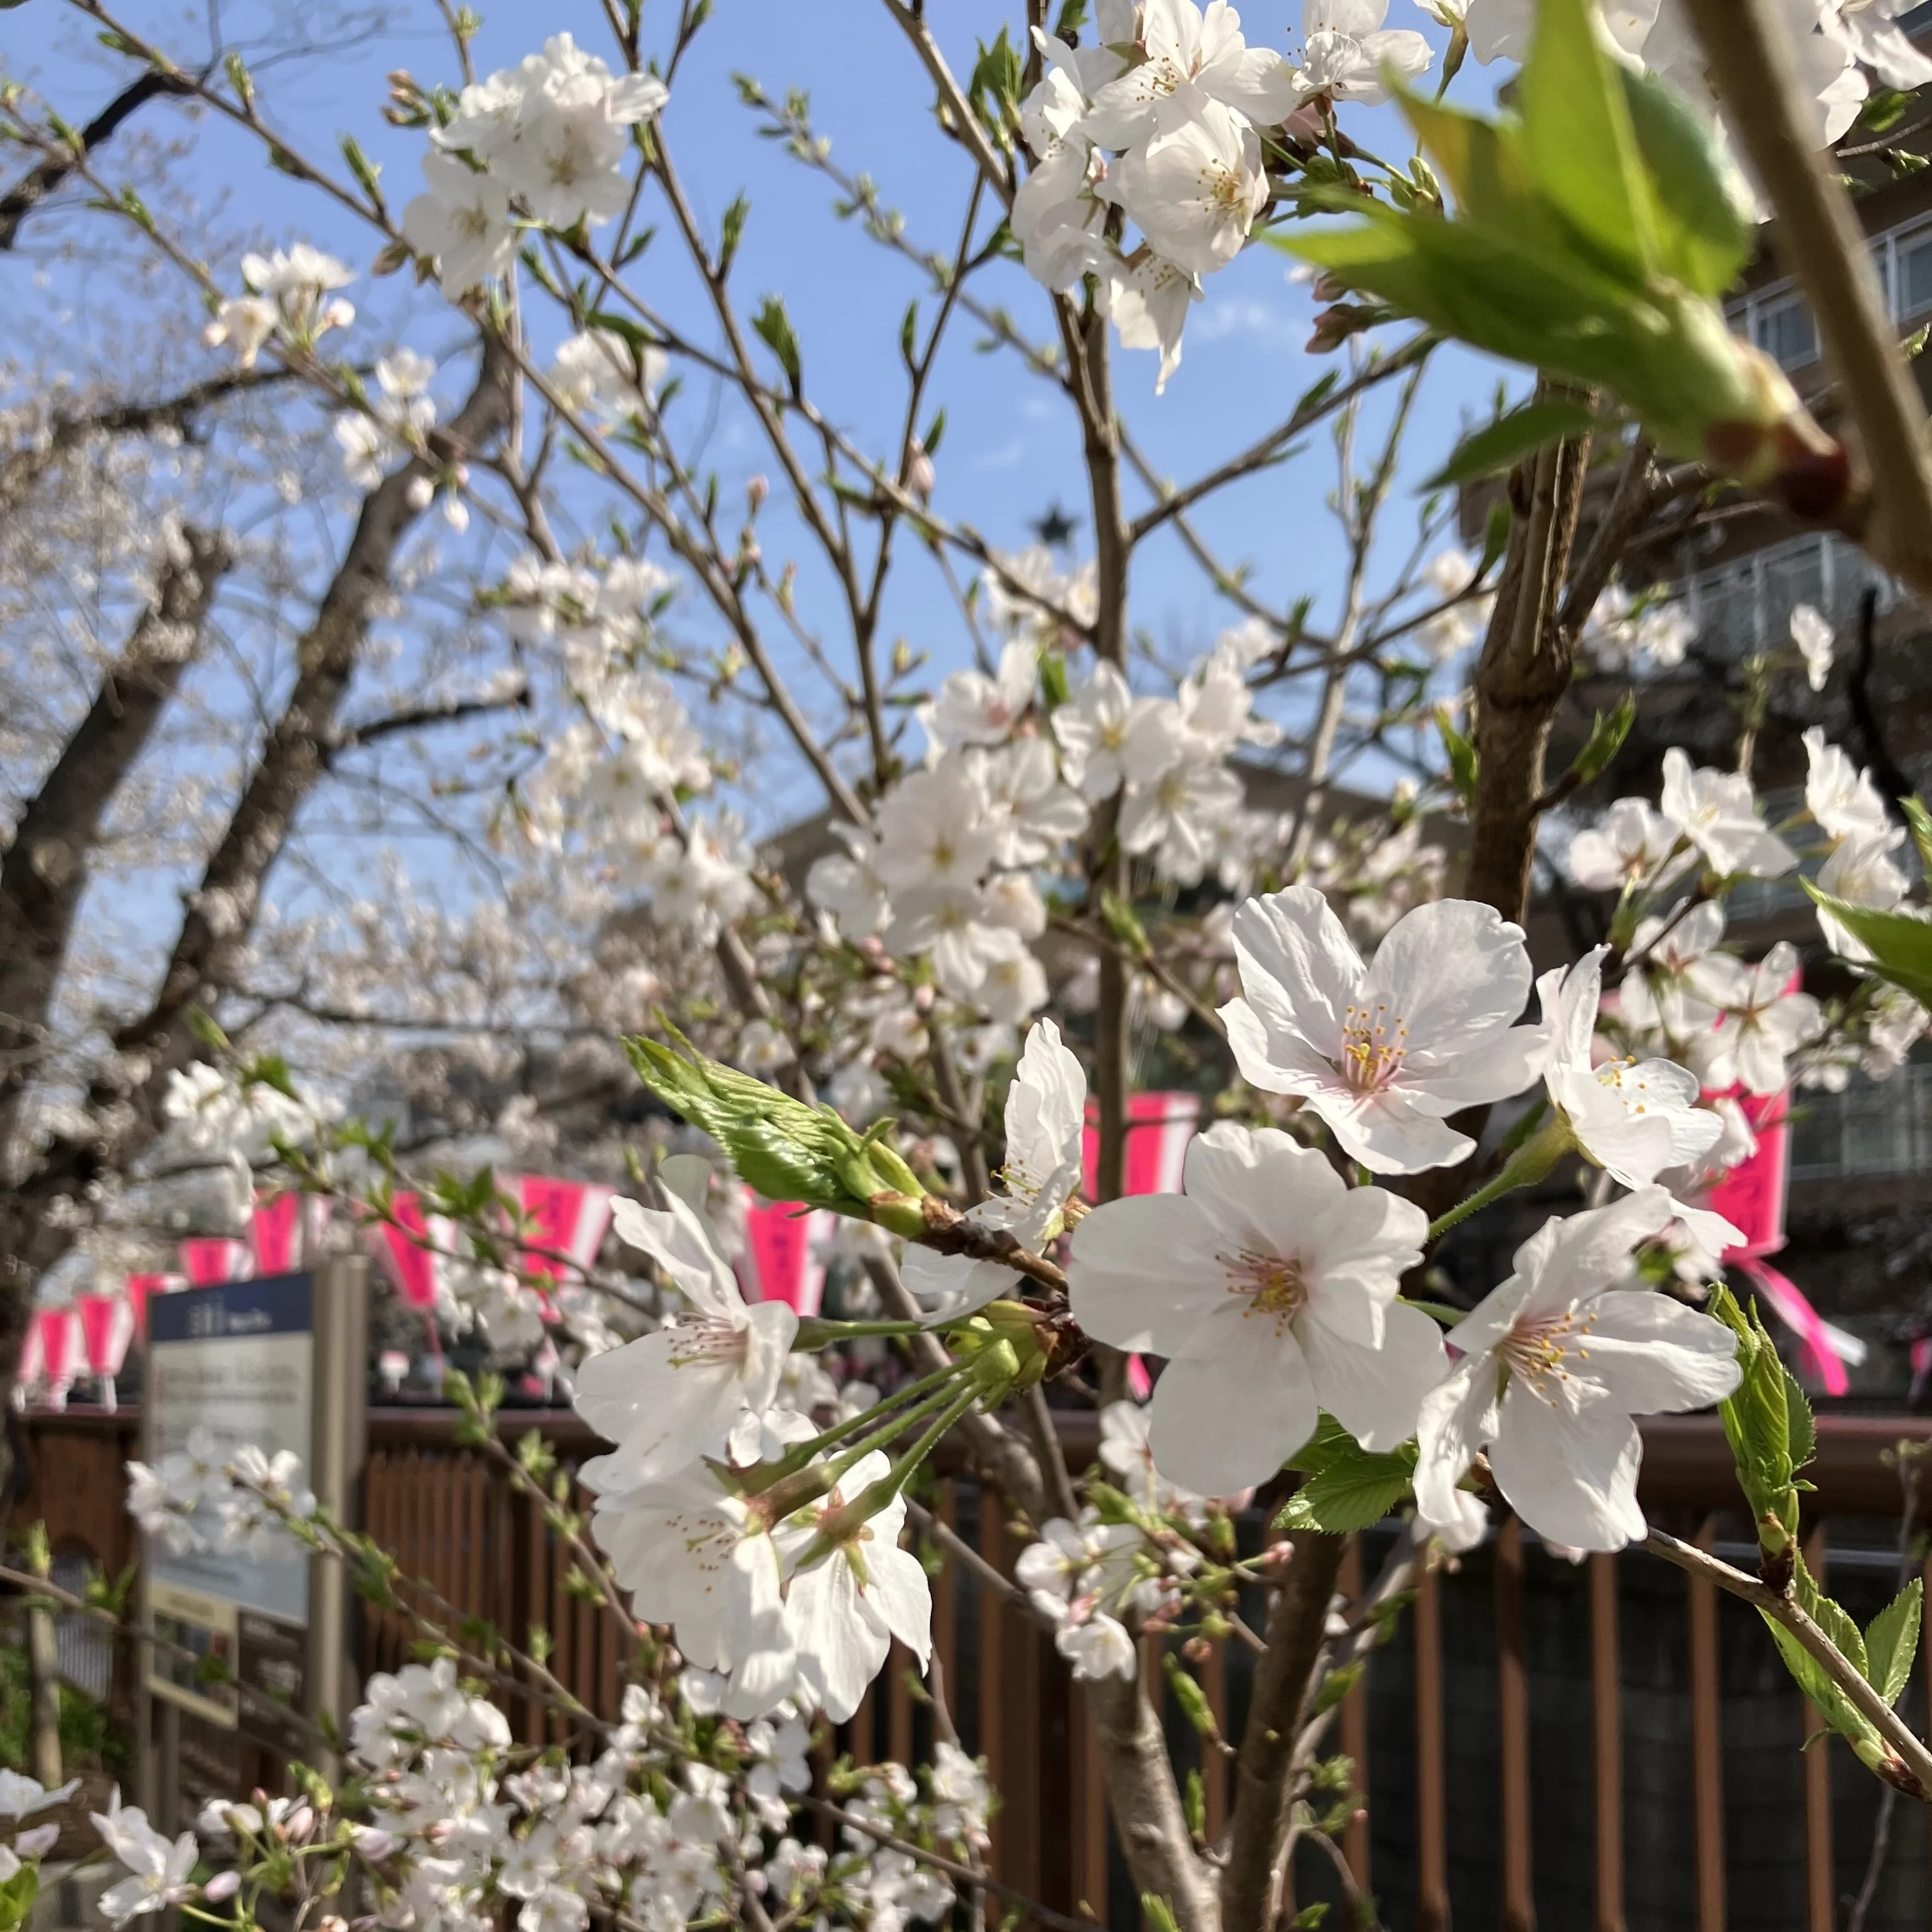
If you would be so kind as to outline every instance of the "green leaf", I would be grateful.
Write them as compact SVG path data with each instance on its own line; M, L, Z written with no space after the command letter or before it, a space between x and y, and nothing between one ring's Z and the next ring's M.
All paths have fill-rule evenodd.
M1454 486L1512 467L1522 458L1548 445L1588 430L1597 420L1582 404L1562 399L1548 399L1523 404L1462 439L1445 464L1422 486L1427 490Z
M752 320L753 329L772 351L785 374L794 397L801 394L802 368L799 346L782 296L767 294Z
M1932 923L1906 913L1858 907L1824 892L1808 880L1801 881L1813 900L1865 946L1871 955L1870 970L1910 994L1923 1004L1932 1005Z
M969 106L988 134L1004 146L1011 146L1012 130L1017 125L1022 70L1022 59L1010 40L1007 29L1004 25L990 48L982 42L967 89Z
M1572 765L1580 787L1588 784L1603 772L1622 747L1635 719L1636 706L1634 689L1628 691L1611 714L1595 713L1592 734Z
M1485 524L1484 545L1477 572L1478 579L1484 578L1504 554L1508 541L1511 513L1507 497L1500 496L1491 506Z
M1810 1448L1812 1424L1801 1391L1793 1407L1793 1383L1754 1305L1748 1313L1721 1285L1712 1289L1706 1311L1731 1330L1736 1340L1740 1377L1737 1389L1719 1403L1719 1412L1740 1484L1756 1523L1760 1548L1774 1558L1794 1549L1799 1526L1799 1506L1793 1478Z
M1899 802L1906 818L1922 868L1922 874L1929 886L1932 886L1932 812L1929 812L1922 800L1916 794Z
M1347 1436L1345 1447L1337 1447L1318 1473L1311 1474L1285 1504L1276 1519L1276 1530L1312 1529L1339 1534L1369 1528L1388 1516L1410 1492L1417 1451L1412 1442L1391 1452L1367 1452Z
M1650 175L1661 187L1655 203L1659 262L1664 271L1706 297L1720 298L1730 287L1756 246L1756 231L1754 200L1730 153L1677 90L1649 75L1620 70L1633 131Z
M1624 90L1603 43L1591 0L1540 0L1532 47L1517 85L1524 153L1541 195L1567 219L1594 251L1633 278L1646 278L1658 265L1657 199L1639 152Z
M1341 1702L1360 1679L1365 1666L1364 1660L1359 1660L1337 1667L1328 1672L1318 1688L1310 1714L1311 1718L1319 1717Z
M1168 1900L1163 1895L1144 1892L1140 1897L1141 1910L1150 1932L1179 1932L1178 1923Z
M1198 1682L1182 1666L1179 1659L1170 1652L1163 1654L1163 1665L1168 1685L1184 1716L1198 1735L1208 1738L1218 1734L1218 1726L1206 1694Z
M39 1884L39 1861L30 1859L22 1862L18 1870L4 1884L0 1884L0 1932L18 1932L29 1920L38 1897Z
M723 217L717 270L720 280L728 277L743 235L750 210L748 199L741 192L728 206Z
M1205 1838L1205 1810L1204 1786L1198 1768L1190 1767L1184 1787L1183 1797L1184 1814L1190 1834L1196 1841Z
M1923 1580L1915 1576L1890 1604L1875 1617L1864 1634L1868 1677L1888 1706L1895 1702L1908 1684L1919 1640L1923 1593Z
M1445 705L1437 708L1434 718L1449 764L1451 782L1464 805L1472 805L1476 794L1478 769L1478 755L1472 742L1454 724Z

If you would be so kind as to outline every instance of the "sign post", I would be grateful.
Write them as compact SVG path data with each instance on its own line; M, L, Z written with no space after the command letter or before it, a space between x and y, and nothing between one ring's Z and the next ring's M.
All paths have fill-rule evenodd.
M143 1379L143 1456L151 1465L190 1445L220 1462L248 1442L272 1456L292 1450L319 1504L353 1525L366 1439L367 1280L363 1260L346 1256L304 1272L212 1285L152 1299ZM178 1828L182 1721L184 1714L286 1756L319 1757L311 1730L292 1718L342 1724L355 1690L345 1582L335 1564L290 1545L264 1552L203 1548L180 1553L148 1538L142 1568L142 1623L170 1646L146 1645L142 1666L143 1798L166 1830ZM196 1527L212 1532L212 1512Z

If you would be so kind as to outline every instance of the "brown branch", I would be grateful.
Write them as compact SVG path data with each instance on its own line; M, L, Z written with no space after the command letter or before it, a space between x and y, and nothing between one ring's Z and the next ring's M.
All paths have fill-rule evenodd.
M1772 1590L1758 1579L1660 1531L1652 1529L1642 1546L1690 1574L1702 1576L1724 1590L1750 1603L1791 1634L1852 1705L1874 1727L1897 1758L1897 1775L1888 1780L1908 1794L1932 1804L1932 1752L1791 1595Z
M402 541L422 512L410 500L418 481L434 479L439 466L493 439L508 422L511 362L494 337L485 334L476 385L458 416L431 435L432 455L411 458L364 498L356 530L308 631L297 645L297 679L256 759L186 913L157 993L146 1011L114 1035L117 1066L137 1070L131 1082L100 1077L89 1091L91 1126L51 1142L32 1173L0 1204L0 1304L22 1297L33 1274L67 1251L74 1230L40 1211L49 1198L83 1189L106 1165L130 1159L160 1131L159 1101L169 1072L184 1065L194 1052L192 1012L226 986L245 951L267 875L281 853L298 812L326 770L326 741L352 677ZM14 1352L0 1320L0 1382L10 1381Z
M1358 399L1362 394L1405 369L1425 359L1436 344L1436 338L1425 333L1417 336L1312 403L1304 401L1286 421L1246 448L1188 486L1162 494L1158 502L1135 520L1130 530L1132 542L1137 542L1213 492L1286 458L1286 443Z
M1174 1780L1160 1718L1135 1673L1127 1676L1111 1676L1087 1684L1085 1697L1098 1738L1100 1766L1105 1795L1136 1888L1166 1900L1181 1932L1220 1932L1221 1915L1211 1874L1195 1851Z
M1229 1850L1220 1886L1220 1909L1226 1932L1267 1932L1267 1916L1300 1714L1324 1639L1328 1610L1347 1539L1312 1531L1297 1531L1289 1538L1293 1552L1269 1612L1266 1649L1258 1665L1238 1761Z
M52 1012L104 818L131 770L140 758L188 665L200 653L215 590L231 559L223 538L189 528L182 533L185 554L164 566L152 601L140 616L116 663L15 827L13 840L0 863L0 1155L11 1146L37 1052Z
M340 726L327 736L325 748L331 754L362 748L388 737L512 709L526 709L532 701L526 683L510 695L499 698L450 699L440 703L412 707L358 724Z
M57 154L50 154L0 200L0 253L14 248L20 226L28 214L75 173L80 157L102 146L129 118L152 99L189 92L190 88L177 76L150 70L134 81L79 131L80 154L63 143Z
M1912 374L1900 352L1862 226L1838 178L1837 158L1814 146L1811 104L1796 77L1795 50L1784 43L1785 28L1762 0L1687 0L1719 101L1778 217L1772 240L1785 267L1805 292L1870 472L1871 493L1864 538L1875 558L1922 591L1932 590L1932 479L1925 456L1926 411Z
M1587 435L1540 450L1512 474L1510 485L1514 509L1507 561L1475 674L1474 743L1478 761L1465 895L1520 922L1525 915L1546 746L1552 719L1571 680L1576 636L1558 621L1558 605L1581 507L1589 452ZM1561 386L1544 377L1537 384L1538 397L1552 396Z

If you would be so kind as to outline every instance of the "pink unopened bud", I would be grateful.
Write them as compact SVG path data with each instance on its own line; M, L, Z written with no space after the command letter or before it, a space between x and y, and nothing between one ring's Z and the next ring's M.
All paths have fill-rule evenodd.
M770 483L763 474L755 474L749 479L746 485L746 500L751 512L754 514L769 495Z
M933 463L921 445L916 440L910 445L910 455L907 470L908 487L922 501L929 500L935 486L936 476Z
M241 1880L239 1873L232 1870L218 1874L208 1882L203 1888L203 1898L208 1903L219 1903L234 1897L240 1888Z

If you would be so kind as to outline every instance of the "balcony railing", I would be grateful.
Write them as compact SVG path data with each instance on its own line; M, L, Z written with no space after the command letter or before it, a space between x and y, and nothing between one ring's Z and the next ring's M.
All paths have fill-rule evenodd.
M1801 1112L1792 1130L1791 1177L1796 1180L1915 1174L1932 1171L1932 1064L1911 1061L1881 1082L1856 1076L1841 1093L1808 1090L1797 1096Z
M1899 593L1893 581L1853 544L1833 533L1803 536L1686 577L1675 592L1696 623L1704 652L1722 661L1738 661L1752 655L1790 647L1790 614L1800 603L1810 604L1840 628L1856 622L1864 592L1876 589L1881 610L1891 608Z

